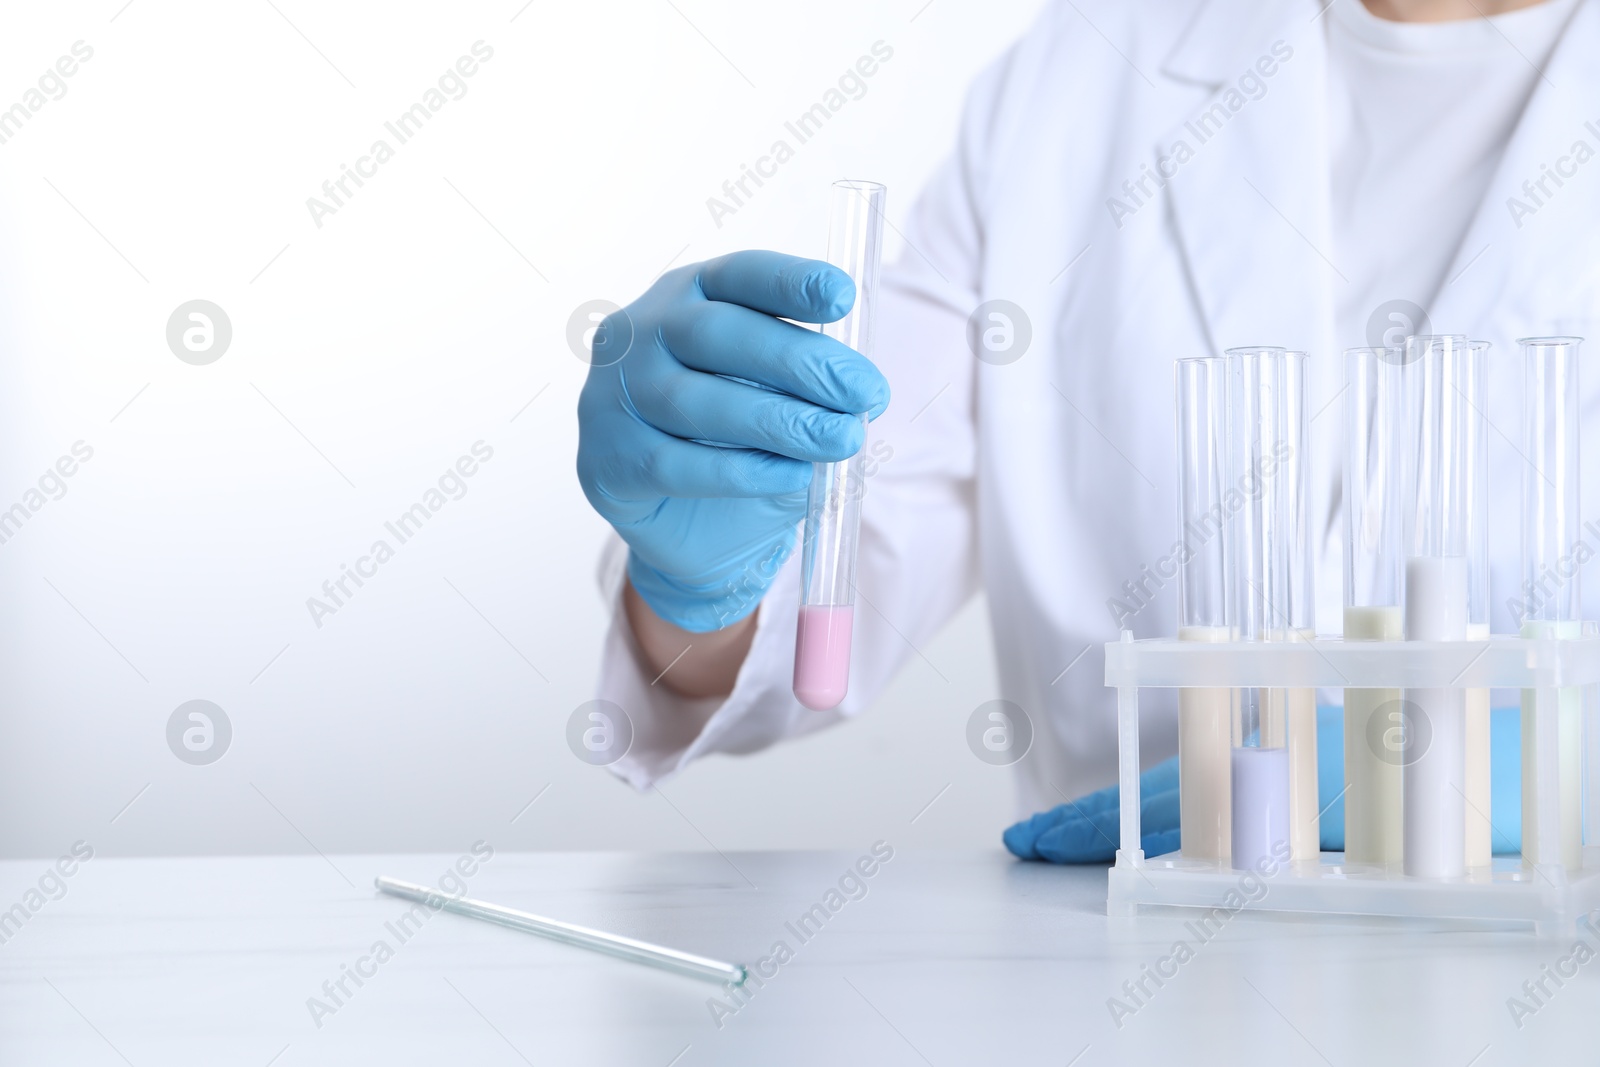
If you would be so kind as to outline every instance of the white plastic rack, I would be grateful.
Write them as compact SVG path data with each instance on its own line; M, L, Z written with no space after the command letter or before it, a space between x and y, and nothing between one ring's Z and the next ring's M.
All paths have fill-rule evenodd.
M1581 868L1573 871L1558 862L1526 867L1520 857L1495 857L1492 867L1476 868L1456 880L1408 877L1395 867L1346 864L1343 853L1323 852L1318 859L1288 863L1264 881L1266 889L1243 903L1245 909L1310 914L1481 920L1527 923L1541 936L1570 936L1583 916L1600 907L1600 651L1600 638L1589 624L1584 636L1562 640L1505 637L1453 642L1346 641L1336 638L1277 643L1199 643L1172 639L1134 640L1130 631L1105 646L1105 685L1117 690L1120 793L1120 847L1108 880L1108 915L1129 917L1148 907L1238 908L1241 871L1175 854L1146 859L1140 846L1138 695L1141 688L1229 687L1439 688L1545 690L1583 688L1583 793L1585 834ZM1558 856L1559 787L1556 715L1550 714L1534 724L1533 739L1539 789L1534 801L1539 856ZM1540 696L1539 706L1554 708L1557 701Z

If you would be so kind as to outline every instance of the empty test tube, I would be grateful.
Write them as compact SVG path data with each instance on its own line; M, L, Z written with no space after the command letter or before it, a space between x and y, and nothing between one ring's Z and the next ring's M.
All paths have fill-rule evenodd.
M1346 449L1343 490L1346 523L1343 628L1345 641L1371 640L1396 641L1403 639L1402 590L1404 563L1402 528L1401 490L1407 465L1402 434L1401 348L1351 348L1344 353L1344 398ZM1391 729L1400 724L1401 689L1352 688L1344 690L1345 814L1345 852L1347 863L1398 865L1402 860L1401 769L1399 754L1387 747Z
M797 699L811 710L833 709L843 700L848 689L860 516L865 483L861 452L841 462L814 464L803 530L801 599L797 627L793 690ZM886 187L866 181L838 181L832 187L827 261L847 273L856 285L855 305L842 319L821 326L822 332L870 358L872 354L872 330L881 252Z
M1179 561L1179 640L1217 642L1230 640L1226 560L1225 495L1230 487L1226 443L1227 363L1222 356L1179 359L1175 366L1180 538L1185 547ZM1180 852L1186 858L1226 864L1231 857L1230 764L1233 689L1225 688L1184 688L1178 692L1180 824Z
M374 885L382 892L423 904L434 910L444 910L665 970L737 987L743 985L750 973L745 966L704 957L482 901L448 895L439 889L378 875Z
M1467 640L1469 621L1469 498L1475 475L1469 425L1473 417L1467 339L1458 335L1408 337L1405 356L1408 455L1413 458L1408 489L1408 518L1404 618L1406 639L1429 641ZM1408 875L1432 878L1456 877L1465 873L1465 781L1466 753L1465 691L1458 688L1406 689L1402 783L1403 870Z
M1523 338L1526 467L1523 476L1522 561L1522 636L1532 638L1571 638L1581 635L1580 565L1574 551L1581 542L1579 487L1579 405L1578 358L1581 339L1575 337ZM1583 701L1580 687L1555 690L1525 690L1522 696L1522 848L1524 864L1560 862L1573 870L1581 865L1580 787ZM1554 761L1545 755L1553 739L1556 751Z

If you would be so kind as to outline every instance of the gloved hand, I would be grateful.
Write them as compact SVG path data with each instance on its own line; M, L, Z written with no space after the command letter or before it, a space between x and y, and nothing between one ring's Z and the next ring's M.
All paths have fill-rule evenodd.
M1120 786L1113 785L1019 822L1005 831L1002 838L1007 849L1020 859L1040 859L1056 863L1100 863L1113 860L1120 841ZM1141 847L1148 858L1179 849L1178 758L1172 757L1140 775Z
M594 337L591 368L579 400L578 476L587 499L629 545L628 579L657 615L685 630L703 632L728 626L752 612L791 550L802 518L813 463L846 460L864 443L859 412L875 418L889 403L888 382L868 359L833 339L777 317L817 324L838 320L853 306L856 288L847 274L825 263L766 251L745 251L670 271L628 307L607 317Z
M1041 859L1058 863L1098 863L1113 860L1120 841L1119 788L1115 785L1036 815L1009 828L1002 837L1007 848L1021 859ZM1141 814L1141 846L1147 858L1175 851L1180 847L1179 765L1176 756L1144 772L1140 778ZM1325 850L1343 849L1343 819L1342 798L1343 758L1342 710L1336 707L1318 707L1318 773L1321 847Z

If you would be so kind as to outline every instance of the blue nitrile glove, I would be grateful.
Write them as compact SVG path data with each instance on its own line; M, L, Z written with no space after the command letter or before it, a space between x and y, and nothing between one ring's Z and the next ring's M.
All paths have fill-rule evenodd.
M704 632L729 625L752 612L793 547L814 462L840 461L856 453L864 441L858 412L875 417L888 405L889 385L870 360L832 339L778 317L816 324L838 320L854 305L855 286L847 274L825 263L766 251L745 251L668 272L632 304L604 319L593 340L591 368L579 400L578 476L588 500L629 545L628 575L632 585L659 616L686 630Z
M1004 844L1016 857L1061 863L1098 863L1113 860L1120 836L1119 788L1111 786L1013 825L1003 835ZM1520 850L1520 720L1517 708L1499 708L1491 713L1491 817L1493 848L1496 854L1517 854ZM1344 850L1343 753L1343 719L1340 707L1318 707L1318 779L1320 848L1325 851ZM1141 846L1147 857L1174 851L1179 847L1178 761L1174 757L1141 774Z
M1519 854L1521 850L1521 723L1519 707L1492 709L1491 714L1491 831L1492 849L1495 854Z
M1344 851L1344 754L1343 713L1342 707L1319 705L1317 709L1317 757L1320 848L1324 851Z
M1098 863L1113 860L1120 841L1119 785L1113 785L1014 824L1002 834L1005 847L1020 859L1040 859L1056 863ZM1147 857L1174 851L1179 847L1179 814L1178 765L1176 756L1144 772L1140 777L1141 847Z

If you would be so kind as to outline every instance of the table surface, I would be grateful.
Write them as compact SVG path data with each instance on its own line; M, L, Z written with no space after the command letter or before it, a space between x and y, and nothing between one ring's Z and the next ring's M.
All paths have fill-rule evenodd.
M738 1005L719 987L441 912L399 928L410 905L369 889L377 873L435 885L459 857L435 855L90 860L57 885L45 860L0 863L0 909L20 901L27 921L0 929L0 1064L297 1067L310 1064L587 1064L692 1067L703 1064L1334 1064L1531 1064L1563 1052L1588 1054L1559 1062L1593 1062L1600 1042L1600 935L1589 935L1585 950L1511 930L1350 920L1287 920L1241 913L1203 942L1178 912L1112 921L1104 916L1105 870L1019 863L997 852L897 852L858 885L847 876L864 852L495 854L466 878L467 895L724 959L768 962L769 978ZM829 917L797 936L796 920L817 904Z

